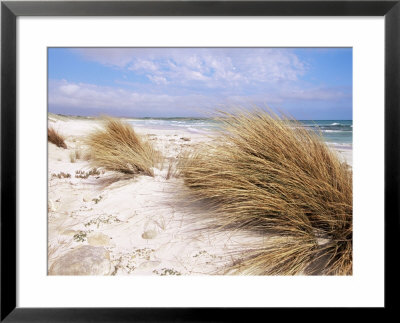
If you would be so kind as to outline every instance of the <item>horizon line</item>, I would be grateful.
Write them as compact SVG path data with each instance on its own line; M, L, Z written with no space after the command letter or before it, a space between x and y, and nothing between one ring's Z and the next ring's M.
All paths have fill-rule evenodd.
M115 118L138 119L213 119L213 117L188 116L179 116L163 117L157 116L159 117L149 116L145 117L123 116L115 116L107 115ZM94 115L81 115L67 114L63 114L51 112L48 111L48 114L51 114L64 117L74 117L95 118L99 118L102 116L108 116L105 114L100 114L96 116ZM296 119L294 120L303 121L323 121L336 120L349 121L353 121L353 119L333 119L329 118L331 119Z

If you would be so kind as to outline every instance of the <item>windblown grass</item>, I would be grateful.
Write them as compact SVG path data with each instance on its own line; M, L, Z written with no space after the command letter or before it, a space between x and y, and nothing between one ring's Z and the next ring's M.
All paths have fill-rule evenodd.
M58 147L60 147L66 149L67 149L67 145L66 145L64 136L63 136L56 131L53 127L49 127L51 128L48 128L48 141L54 144Z
M268 244L260 249L248 252L243 262L234 268L237 272L253 274L285 275L304 274L326 274L345 275L352 274L352 172L324 142L320 134L307 130L294 120L286 118L281 119L277 115L260 110L240 111L234 114L224 113L219 119L222 125L218 140L210 143L193 153L180 164L180 173L192 196L207 203L220 214L216 220L220 227L242 228L265 234Z
M151 143L141 138L133 129L130 125L117 119L105 117L103 128L92 133L88 137L85 142L89 148L89 153L91 157L90 162L93 167L103 168L107 170L115 171L127 174L141 174L154 176L153 169L161 160L161 156L159 152L155 150Z

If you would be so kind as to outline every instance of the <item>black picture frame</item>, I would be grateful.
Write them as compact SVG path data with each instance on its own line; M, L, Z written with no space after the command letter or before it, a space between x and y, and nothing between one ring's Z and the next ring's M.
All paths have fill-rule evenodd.
M397 305L393 291L399 280L395 263L398 253L396 239L399 235L399 216L400 196L399 192L400 170L399 128L400 120L400 0L360 1L263 1L91 1L67 2L47 1L43 2L5 1L1 3L1 322L84 322L88 321L109 322L145 321L149 322L224 321L239 321L243 315L256 319L266 309L189 308L17 308L16 255L17 240L16 231L16 175L16 136L17 132L16 111L16 19L20 16L385 16L385 22L385 213L385 310L395 309ZM278 312L283 309L273 309Z

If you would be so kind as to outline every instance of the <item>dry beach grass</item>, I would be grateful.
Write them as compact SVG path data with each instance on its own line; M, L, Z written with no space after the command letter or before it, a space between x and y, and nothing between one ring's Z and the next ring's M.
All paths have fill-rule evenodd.
M85 119L53 116L48 128L62 129L68 149L61 149L49 142L49 246L52 251L49 260L49 268L79 247L86 245L103 248L109 252L110 271L103 274L130 275L198 274L281 275L320 274L344 275L352 273L352 181L351 168L337 159L335 151L328 148L318 135L305 130L292 120L282 119L261 110L221 115L222 130L211 133L194 133L185 129L165 129L138 126L133 130L128 120L104 118Z
M352 275L352 172L324 142L320 134L309 131L302 127L294 120L287 118L281 118L272 113L257 109L250 111L238 111L234 113L222 113L219 121L223 124L217 140L206 144L179 163L180 174L189 190L193 200L201 200L217 211L219 215L215 222L221 228L227 227L254 231L273 238L266 239L265 246L249 251L241 263L235 265L229 272L246 274L267 275L321 274L336 275Z
M128 174L142 174L150 176L154 176L153 168L162 160L160 153L156 151L152 144L144 139L134 131L130 125L119 120L107 117L103 117L103 128L95 131L88 136L85 142L89 148L90 162L93 167L103 168L107 170L115 171Z
M54 144L58 147L60 147L66 149L67 149L67 145L66 145L64 136L63 136L57 131L52 127L48 128L48 141Z

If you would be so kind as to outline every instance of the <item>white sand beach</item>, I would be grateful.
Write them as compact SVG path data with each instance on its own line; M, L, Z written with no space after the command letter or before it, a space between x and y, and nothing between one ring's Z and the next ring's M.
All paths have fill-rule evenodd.
M84 137L101 124L98 119L67 117L50 115L48 124L65 136L67 149L60 148L48 142L48 267L50 275L199 275L224 274L231 265L239 260L241 251L262 242L262 238L239 231L216 231L204 227L211 212L198 205L186 205L180 193L184 188L182 180L173 176L167 179L169 163L165 162L162 169L154 169L155 177L142 175L130 176L92 168L85 156ZM183 128L179 130L160 129L148 127L135 127L136 132L145 136L154 143L156 148L174 164L180 153L212 138L201 133L194 133ZM352 150L337 150L343 160L352 166Z

